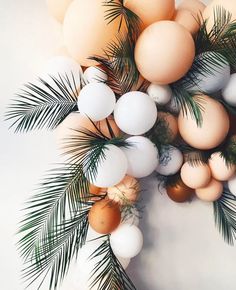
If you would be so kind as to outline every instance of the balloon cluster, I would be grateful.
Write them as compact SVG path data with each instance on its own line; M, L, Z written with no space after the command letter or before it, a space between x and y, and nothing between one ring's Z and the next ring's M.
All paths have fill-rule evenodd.
M219 52L205 52L196 56L194 38L200 27L200 23L196 20L200 15L207 20L207 30L211 29L214 23L214 9L219 6L224 7L236 19L236 5L231 1L215 0L208 6L197 0L185 0L175 9L175 0L125 0L122 4L140 18L142 31L135 44L134 57L137 68L142 78L149 82L145 91L134 90L126 93L117 98L115 93L107 83L109 75L91 56L109 57L103 51L112 41L116 42L118 33L125 34L127 29L125 22L117 17L108 24L106 18L106 7L103 0L48 0L50 11L59 21L63 22L63 32L67 55L58 56L50 61L50 68L45 71L55 77L59 73L72 73L76 76L81 76L83 67L83 80L85 84L78 94L78 112L71 113L57 129L59 141L70 137L73 129L75 134L79 135L81 129L94 130L94 125L108 138L112 138L107 121L115 136L125 135L127 146L121 148L111 144L107 145L104 156L98 165L96 176L86 175L87 171L84 167L84 173L90 184L90 192L94 197L103 195L103 199L93 199L93 205L89 213L89 223L94 237L110 234L111 247L116 256L127 266L130 260L140 252L143 242L143 237L137 222L133 217L128 221L122 219L122 207L129 205L133 205L137 202L140 192L139 178L147 177L155 171L162 176L180 175L176 183L167 187L167 195L176 202L185 202L192 198L194 192L200 200L211 202L220 198L223 192L223 182L228 181L230 190L236 195L236 166L226 162L220 151L214 151L228 136L230 128L229 113L220 101L208 96L220 92L221 99L231 106L236 106L236 74L231 74L230 65ZM188 89L197 93L192 100L199 101L201 108L201 126L193 119L191 111L188 107L184 110L173 104L173 92L170 85L184 77L197 59L208 65L208 73L196 75L198 83ZM197 162L193 164L187 160L186 155L174 143L180 139L197 151L213 150L207 163ZM148 133L160 121L164 122L170 133L168 143L159 150L148 137ZM81 251L81 264L88 258L94 246L88 243ZM219 68L208 62L209 56L224 59L224 64ZM79 77L76 81L78 88L81 81ZM113 0L114 5L121 1Z

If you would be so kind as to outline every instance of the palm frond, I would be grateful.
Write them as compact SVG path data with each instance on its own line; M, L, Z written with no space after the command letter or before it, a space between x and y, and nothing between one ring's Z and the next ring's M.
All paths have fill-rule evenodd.
M104 6L108 7L105 13L105 18L108 22L108 24L118 19L120 19L119 27L118 31L120 32L123 22L125 23L127 30L134 38L134 40L136 40L140 33L141 29L141 21L139 17L133 12L124 6L123 2L125 1L121 0L117 1L111 0L106 0L108 1L104 1Z
M85 241L86 233L83 229L80 233L80 225L77 230L66 232L69 221L73 221L81 210L88 204L90 196L88 186L88 182L85 178L81 166L68 164L63 164L62 168L52 170L48 176L42 183L40 188L33 197L29 200L27 204L25 217L21 223L19 233L22 236L18 243L21 254L26 264L32 263L25 272L24 276L33 279L42 275L46 270L46 265L48 272L51 265L48 260L52 261L55 257L54 263L60 263L62 260L57 257L73 250L72 247L75 242L75 236L71 236L73 232L80 236L81 241ZM60 276L63 277L66 269L60 264L56 264L58 265L51 268L51 273L52 277ZM56 246L58 242L61 247ZM53 280L54 285L57 282ZM64 233L65 237L61 237ZM63 244L59 243L63 240Z
M107 83L112 89L115 92L119 95L122 95L132 90L133 87L138 84L139 79L140 75L135 64L134 53L135 42L133 37L129 34L124 34L120 33L115 41L111 42L104 51L104 57L98 56L92 56L90 59L94 60L103 66L109 77Z
M225 190L222 196L219 200L215 201L213 205L214 209L215 222L216 226L226 242L230 245L233 245L236 237L236 197L232 194L229 191Z
M200 29L196 37L196 48L197 54L208 51L211 51L222 54L234 69L235 68L236 62L236 20L232 19L232 14L224 8L220 6L216 6L214 13L214 23L213 27L209 31L208 24L208 20L203 21Z
M94 122L93 125L96 130L95 131L91 131L85 128L81 128L78 130L72 130L73 135L67 139L64 140L65 155L68 156L68 161L73 163L80 164L86 172L86 177L90 180L94 180L96 177L98 164L105 158L105 152L108 148L106 147L109 145L114 145L118 147L127 147L132 145L125 141L124 137L115 137L114 133L107 119L107 124L109 129L110 135L114 137L110 138L102 133Z
M51 76L51 82L49 83L40 78L38 83L28 83L22 91L8 108L8 112L6 114L6 120L12 121L10 128L15 128L15 132L27 132L32 130L45 128L50 129L56 128L66 117L70 112L77 110L77 104L78 88L75 82L75 78L72 73L72 82L68 75L55 77Z
M71 262L76 256L78 254L78 250L85 244L86 240L89 223L88 222L88 213L91 207L88 205L83 205L78 213L76 213L72 219L63 222L63 225L58 225L54 228L51 229L50 238L44 239L41 242L33 256L27 259L25 268L23 271L23 278L29 281L29 285L32 285L42 277L38 288L39 289L44 282L46 277L50 276L49 289L57 289L67 273L69 269Z
M202 105L202 99L201 95L197 96L188 91L184 86L177 84L172 84L171 86L174 100L179 108L181 108L182 114L186 115L189 112L192 117L196 122L198 126L201 126L202 122L202 110L203 112L204 108Z
M121 264L113 252L110 243L109 236L108 239L102 243L96 251L91 255L91 259L100 256L104 257L96 265L92 272L91 279L92 280L91 287L96 286L98 290L136 290L136 288L126 273Z

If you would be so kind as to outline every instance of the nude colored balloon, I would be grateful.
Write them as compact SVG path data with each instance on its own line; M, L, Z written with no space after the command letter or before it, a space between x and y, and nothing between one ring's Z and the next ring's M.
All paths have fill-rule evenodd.
M177 9L174 19L174 21L175 21L183 26L193 35L195 35L198 31L200 27L200 25L197 18L197 14L191 12L191 11L184 9Z
M181 25L172 21L161 21L151 25L144 30L137 41L135 49L135 59L139 72L149 81L156 84L168 84L176 81L185 75L190 68L193 62L195 54L195 47L193 39L190 33Z
M142 22L144 27L146 27L155 22L162 20L167 20L171 19L174 13L175 9L175 1L173 0L125 0L123 5L132 11L137 15L138 15Z
M214 24L214 14L218 6L219 7L223 7L226 11L231 13L232 15L232 21L235 21L236 19L236 5L235 0L213 0L206 8L204 11L203 16L204 19L208 19L207 22L207 29L209 32L212 28Z
M178 5L178 9L185 9L191 11L193 13L198 13L196 14L203 13L206 7L206 5L202 2L198 0L184 0Z
M118 17L108 25L109 21L105 19L106 12L109 8L104 5L104 0L74 0L68 9L64 20L63 31L65 44L70 54L82 65L87 67L96 64L94 61L88 59L89 57L97 55L104 56L104 50L110 42L115 41L119 28L120 18ZM124 24L121 29L124 33ZM114 1L118 3L118 0Z
M206 164L191 165L189 162L185 162L181 169L181 177L183 182L189 187L193 189L196 189L205 187L210 182L211 178L211 172L209 166Z
M195 148L204 150L211 149L217 146L223 142L228 133L229 129L229 118L227 113L223 106L217 101L208 96L204 95L198 98L201 99L198 100L203 108L203 111L201 111L202 117L202 125L198 126L190 111L187 109L187 113L181 112L178 119L179 131L181 136L187 143ZM199 97L196 96L195 99Z
M232 178L235 174L236 168L236 166L232 164L232 165L227 164L224 158L222 157L220 152L215 152L217 153L212 154L210 159L209 160L209 166L211 170L212 174L212 175L216 180L223 181L227 181Z
M47 3L50 14L58 21L61 22L63 22L65 15L66 12L69 6L72 2L74 0L47 0Z
M220 182L214 179L212 179L208 185L206 187L197 189L196 190L195 192L198 198L204 201L211 202L213 202L217 200L222 196L223 190L223 186L222 182Z

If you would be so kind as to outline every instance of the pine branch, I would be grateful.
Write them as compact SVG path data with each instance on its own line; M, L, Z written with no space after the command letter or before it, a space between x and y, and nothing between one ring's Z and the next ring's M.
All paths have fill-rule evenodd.
M17 99L13 100L13 104L9 106L9 110L6 114L6 120L12 121L10 128L15 128L15 132L27 132L33 130L46 128L47 129L54 129L65 119L67 115L73 111L77 110L77 105L78 87L76 87L75 78L72 74L72 82L67 75L63 76L59 75L58 78L52 77L52 85L42 79L39 79L40 83L38 85L31 83L27 84L20 94L17 95Z
M90 287L96 286L98 290L136 290L136 288L126 273L121 264L113 252L111 247L109 237L91 256L91 259L100 256L104 257L96 265L92 273L91 278L92 282Z
M236 197L232 194L229 192L225 190L221 198L215 202L214 203L213 205L214 209L215 222L216 226L226 242L230 245L233 245L236 238Z

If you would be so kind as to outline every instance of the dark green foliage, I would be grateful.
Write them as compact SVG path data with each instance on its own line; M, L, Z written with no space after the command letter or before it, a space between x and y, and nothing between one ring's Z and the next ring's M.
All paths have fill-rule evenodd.
M96 285L97 289L100 290L135 290L136 288L126 273L121 264L113 252L111 247L109 237L108 239L102 243L100 247L91 255L91 259L100 256L104 257L96 265L91 275L91 281L92 279L91 286Z
M222 235L224 239L228 244L233 245L236 237L236 197L232 194L229 191L225 190L221 198L215 202L213 203L214 208L215 222L217 227Z
M73 81L71 81L67 75L63 76L59 75L58 78L52 77L53 86L42 79L40 79L38 84L31 83L27 84L20 94L18 94L12 105L10 105L6 114L6 120L12 121L11 127L15 128L15 132L26 132L37 129L55 129L66 117L71 112L77 110L77 104L78 88L76 86L74 77L72 74Z

